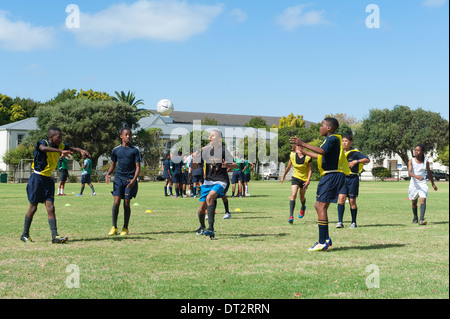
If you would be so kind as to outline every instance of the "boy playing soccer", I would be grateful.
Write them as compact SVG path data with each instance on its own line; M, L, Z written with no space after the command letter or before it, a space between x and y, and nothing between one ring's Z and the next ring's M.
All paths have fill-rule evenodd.
M347 196L349 199L351 216L352 220L350 228L356 228L357 209L356 200L359 193L359 173L362 171L364 164L369 163L370 159L359 151L351 146L353 142L352 136L347 134L342 136L342 143L351 172L351 174L345 177L345 182L339 191L338 206L338 222L335 228L343 228L343 217L345 209L345 203Z
M30 205L27 213L25 219L23 232L20 238L23 242L28 243L33 242L30 237L29 232L33 217L36 212L39 203L45 203L48 215L48 221L52 235L52 243L63 243L67 241L68 237L58 235L54 203L55 184L51 176L56 167L60 156L65 157L73 154L74 151L86 156L91 156L87 151L76 147L70 147L68 144L62 143L62 131L58 128L50 128L48 131L48 139L39 141L36 146L33 154L34 158L32 166L33 171L27 185L27 194Z
M196 169L200 165L202 168L205 162L205 180L202 186L201 192L200 203L198 214L200 226L196 233L198 235L202 235L209 236L211 239L215 237L214 225L215 213L215 204L216 198L222 197L227 186L228 180L227 168L236 168L237 164L233 163L233 159L230 153L222 145L222 133L217 130L212 130L209 137L210 143L201 150L201 155L198 151L194 153L193 162L193 169ZM209 228L205 231L205 215L207 212L208 218ZM227 159L230 163L226 163Z
M338 129L339 125L338 121L334 118L325 118L322 122L320 129L321 136L325 136L326 138L320 147L310 145L296 137L290 137L289 142L294 146L300 146L303 148L307 148L312 151L302 150L305 155L318 159L318 167L322 177L317 187L315 208L318 215L319 241L314 244L315 245L308 250L313 251L326 251L332 244L331 238L329 237L328 220L327 210L331 202L336 204L338 197L339 191L345 180L345 176L350 174L349 166L343 150L341 136L333 133Z
M87 183L90 187L92 191L92 192L91 196L95 196L96 194L93 184L91 182L92 162L87 156L82 156L82 163L81 188L80 193L75 196L82 196L85 188L85 184Z
M137 181L140 171L140 166L141 158L139 150L135 146L131 145L132 134L130 128L123 128L120 134L122 144L113 149L111 157L112 162L105 178L105 182L109 184L112 172L117 168L115 175L112 194L114 198L114 201L112 209L112 227L108 235L116 235L118 231L117 222L121 199L124 199L124 224L120 236L124 236L129 233L128 226L131 213L130 203L132 198L136 197L138 190L138 181Z

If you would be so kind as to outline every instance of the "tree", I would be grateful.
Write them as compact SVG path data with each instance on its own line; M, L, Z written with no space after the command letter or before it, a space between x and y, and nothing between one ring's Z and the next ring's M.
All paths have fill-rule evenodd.
M218 125L218 124L217 120L213 119L214 118L205 117L201 120L201 124L204 125Z
M11 150L7 151L3 157L3 160L5 164L9 165L10 169L12 168L13 174L14 177L16 171L19 166L22 159L31 159L33 158L33 154L34 148L32 145L24 145L22 144L17 147Z
M305 122L303 119L303 115L299 115L295 116L291 112L287 117L283 116L279 121L279 125L278 126L274 124L271 126L274 128L293 127L304 127Z
M159 128L150 128L149 130L141 129L137 131L134 137L133 144L139 148L145 168L148 168L150 175L153 171L153 174L159 166L160 160L163 154L164 144L161 138L163 134L162 130Z
M363 120L362 124L355 132L354 139L359 148L363 153L379 157L395 154L399 155L404 163L408 163L409 158L413 156L413 149L418 144L422 144L427 151L434 151L437 149L443 149L449 142L448 134L449 128L449 122L441 117L439 113L424 110L420 108L413 110L406 106L395 106L392 110L386 109L374 109L370 110L369 117Z
M244 125L244 127L262 128L269 128L269 127L266 122L262 117L256 116L258 117L252 117L249 122Z
M138 109L137 106L142 105L144 105L144 101L142 99L136 100L136 98L134 92L129 91L126 93L123 91L119 92L115 90L115 96L116 94L115 100L127 103L134 108L137 115L139 119L143 117L146 117L152 114L153 114L153 112L149 110L145 109Z
M120 130L124 127L128 127L133 130L137 127L137 118L135 115L135 111L129 104L121 102L100 100L90 100L86 98L77 98L53 105L49 104L43 106L38 109L37 114L38 118L37 122L38 130L31 135L34 139L46 138L48 128L53 127L59 127L63 133L63 141L71 145L84 148L89 151L92 156L92 160L95 167L100 156L110 153L114 147L120 144L119 136Z
M27 118L26 112L21 105L15 104L13 99L6 95L0 94L0 125L2 125L21 120Z

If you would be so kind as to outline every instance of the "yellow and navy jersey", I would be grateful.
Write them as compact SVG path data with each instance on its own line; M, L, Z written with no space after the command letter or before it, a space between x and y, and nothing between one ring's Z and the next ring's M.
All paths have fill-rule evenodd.
M322 176L328 173L335 172L341 172L348 176L351 172L349 166L342 144L342 139L341 135L334 134L330 134L324 141L320 147L325 151L325 155L318 155L318 168L321 175Z
M363 154L358 150L354 148L352 148L345 152L346 157L348 162L350 162L354 160L359 160L367 158L369 158ZM359 163L359 165L356 165L351 168L352 175L353 174L358 174L363 170L364 164L365 163Z
M34 158L32 168L36 174L45 176L50 177L53 171L56 169L60 155L60 152L44 152L39 149L39 146L42 145L63 150L69 150L69 145L64 143L60 143L60 145L56 146L50 144L48 140L43 140L38 142L36 146L33 154Z
M290 160L292 165L294 169L293 177L294 177L303 181L307 181L308 180L309 170L309 163L311 163L311 157L304 155L304 156L300 158L296 152L291 152L290 155Z

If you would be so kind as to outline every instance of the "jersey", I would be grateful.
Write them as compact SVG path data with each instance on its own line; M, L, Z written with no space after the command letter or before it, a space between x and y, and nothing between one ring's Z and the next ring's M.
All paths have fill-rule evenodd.
M296 152L291 152L290 155L290 160L292 165L294 169L293 177L294 177L303 181L307 181L308 180L309 170L309 164L311 161L311 157L305 155L301 159Z
M82 175L87 175L92 173L92 161L88 158L86 158L83 163L85 166L82 170Z
M52 173L56 168L60 157L60 152L44 152L39 149L40 145L42 145L63 150L69 150L69 144L61 143L57 146L50 144L48 140L43 140L38 142L33 153L33 159L32 168L35 173L43 176L50 177Z
M139 150L135 146L131 145L126 147L120 145L113 149L111 156L111 160L117 164L115 176L122 179L133 179L136 171L136 163L141 163L141 158Z
M356 160L360 160L362 159L369 158L363 154L358 150L353 148L352 148L345 152L345 154L348 162L350 162ZM356 165L351 168L351 174L359 174L363 170L364 164L365 163L359 163L359 165Z
M228 150L227 150L222 145L222 154L217 154L219 152L211 146L206 146L202 151L202 168L204 165L205 171L205 185L209 185L219 183L225 188L229 181L229 177L227 172L227 168L222 168L222 162L228 159L231 164L232 160L232 157Z
M321 175L322 176L328 173L335 172L341 172L346 175L350 175L351 173L342 145L342 136L335 134L329 134L320 147L325 151L325 155L319 154L318 159L318 168Z

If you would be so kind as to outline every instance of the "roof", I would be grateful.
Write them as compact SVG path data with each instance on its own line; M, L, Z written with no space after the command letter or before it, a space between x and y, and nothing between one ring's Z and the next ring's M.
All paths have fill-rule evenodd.
M201 120L205 118L210 118L216 120L218 123L218 125L225 126L238 126L242 127L246 124L254 117L260 117L265 120L267 125L271 127L274 124L279 126L279 121L281 117L264 116L256 115L246 115L230 114L212 113L194 112L174 111L170 116L173 120L174 123L191 123L192 125L193 120ZM316 123L305 120L305 127L308 128L313 124L317 124ZM153 114L158 114L156 110L152 110Z
M22 131L36 130L37 128L37 117L32 117L30 118L29 118L0 126L0 130L24 130Z

